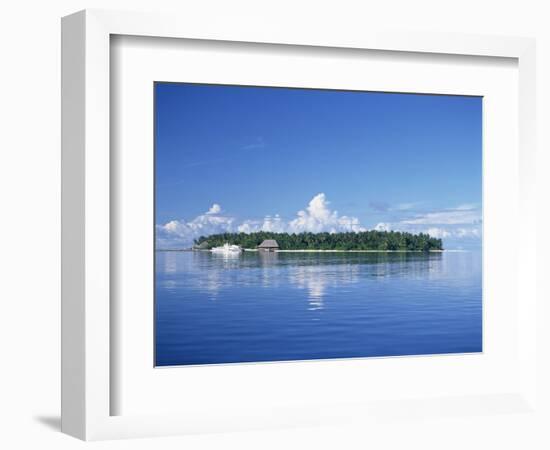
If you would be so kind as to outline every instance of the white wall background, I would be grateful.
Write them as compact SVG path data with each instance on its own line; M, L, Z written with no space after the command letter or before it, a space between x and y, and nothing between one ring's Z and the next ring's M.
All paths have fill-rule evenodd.
M282 26L289 21L308 27L331 28L335 24L367 27L371 24L387 23L388 27L414 30L471 32L475 33L530 36L538 38L539 166L540 247L549 250L550 220L549 145L550 99L550 14L543 0L487 1L473 0L449 1L438 0L286 1L234 1L54 0L11 0L0 7L0 159L0 196L2 203L0 226L0 348L0 447L8 449L45 447L63 449L81 448L88 444L103 449L164 447L201 449L356 448L372 447L376 449L427 448L461 449L466 448L535 449L550 448L550 437L544 429L550 422L550 416L506 415L485 417L406 421L399 425L389 424L372 429L357 427L289 430L85 444L59 433L60 285L59 255L60 171L60 17L84 8L178 11L203 17L216 13L234 22L266 16ZM550 333L541 328L541 374L550 380ZM548 294L550 264L544 265L545 252L541 251L539 257L540 290ZM549 307L542 302L542 314L550 320ZM550 295L540 294L541 299L550 302ZM549 402L548 388L541 392Z

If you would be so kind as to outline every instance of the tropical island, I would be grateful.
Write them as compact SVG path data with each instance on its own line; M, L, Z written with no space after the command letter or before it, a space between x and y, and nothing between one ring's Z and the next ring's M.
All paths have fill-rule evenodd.
M279 233L262 231L250 233L224 233L202 236L195 240L193 248L197 250L209 250L215 247L222 246L227 243L241 247L246 250L255 250L266 241L276 241L278 251L421 251L426 252L443 250L442 240L423 233L415 234L405 232L389 231L379 231L372 230L361 232L347 232L331 233L327 232L315 233L308 232L298 233Z

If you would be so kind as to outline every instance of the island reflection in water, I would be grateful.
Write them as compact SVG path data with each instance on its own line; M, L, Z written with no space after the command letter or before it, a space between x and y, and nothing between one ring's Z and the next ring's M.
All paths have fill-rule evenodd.
M246 252L239 255L224 255L205 252L156 252L156 365L177 365L403 355L448 353L481 351L482 328L481 252L407 253L268 253Z

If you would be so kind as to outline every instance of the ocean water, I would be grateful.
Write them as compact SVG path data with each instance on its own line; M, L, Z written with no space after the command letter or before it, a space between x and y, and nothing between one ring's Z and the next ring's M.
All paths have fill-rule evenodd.
M470 252L416 253L257 253L248 252L235 256L214 255L208 252L156 252L155 335L156 365L161 366L385 356L481 352L482 348L482 274L481 251Z

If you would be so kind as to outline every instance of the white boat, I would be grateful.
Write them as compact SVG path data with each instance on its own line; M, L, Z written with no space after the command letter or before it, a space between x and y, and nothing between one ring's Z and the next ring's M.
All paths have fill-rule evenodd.
M213 247L210 251L214 253L227 254L238 254L242 252L242 250L240 246L236 245L230 245L229 243L225 243L223 246L219 247Z

